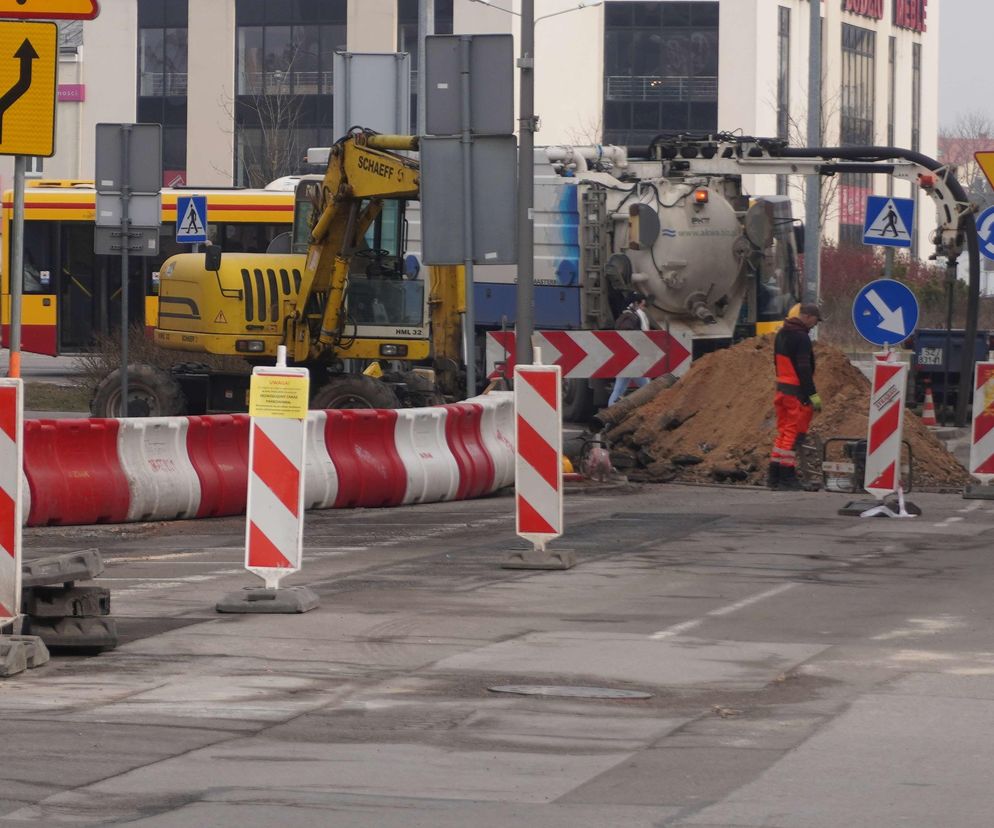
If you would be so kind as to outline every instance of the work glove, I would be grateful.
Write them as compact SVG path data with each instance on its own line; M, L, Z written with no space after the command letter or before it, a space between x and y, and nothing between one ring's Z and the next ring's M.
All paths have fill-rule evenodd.
M821 398L819 394L816 393L809 396L809 400L815 411L822 411L822 402Z

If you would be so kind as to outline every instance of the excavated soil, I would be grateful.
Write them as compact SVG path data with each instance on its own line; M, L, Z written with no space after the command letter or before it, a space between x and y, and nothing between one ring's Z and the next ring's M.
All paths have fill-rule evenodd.
M635 479L664 481L705 482L724 481L765 485L767 463L775 434L773 356L772 335L753 338L700 358L677 383L634 409L609 429L616 464ZM816 384L823 401L823 411L816 413L809 432L824 441L834 437L866 439L870 384L839 349L817 343L816 348ZM959 487L970 481L967 472L911 410L905 410L904 438L910 445L913 458L913 488ZM829 459L843 460L841 444L830 444Z

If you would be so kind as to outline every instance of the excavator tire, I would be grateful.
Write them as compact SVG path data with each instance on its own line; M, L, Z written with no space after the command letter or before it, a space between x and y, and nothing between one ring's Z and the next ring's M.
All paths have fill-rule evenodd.
M358 409L362 408L383 409L394 409L400 406L398 397L388 385L374 378L360 375L333 377L314 394L310 404L311 409Z
M180 416L186 412L187 404L179 382L171 374L147 364L128 365L128 403L126 416L121 410L121 369L115 369L96 385L90 404L91 416L105 418L125 416L140 417Z

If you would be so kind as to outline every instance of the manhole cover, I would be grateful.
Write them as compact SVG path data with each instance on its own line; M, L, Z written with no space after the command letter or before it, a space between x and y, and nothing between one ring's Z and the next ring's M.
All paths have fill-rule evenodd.
M587 686L512 685L503 685L488 688L491 692L527 695L613 699L646 699L651 698L652 694L646 692Z

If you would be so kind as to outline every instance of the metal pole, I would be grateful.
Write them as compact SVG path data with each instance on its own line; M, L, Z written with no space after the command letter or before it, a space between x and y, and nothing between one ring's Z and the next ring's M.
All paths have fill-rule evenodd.
M130 182L129 184L131 124L122 124L122 160L121 193L122 210L121 225L121 395L120 417L128 417L128 345L129 323L129 256L130 234Z
M953 321L954 293L954 287L956 279L956 268L955 261L947 265L946 278L947 300L946 331L943 365L943 395L939 415L939 424L944 426L946 422L946 411L950 409L949 400L949 380L951 356L951 333ZM964 341L964 350L968 344Z
M821 239L820 210L821 180L819 175L808 175L805 193L804 301L818 301L820 290L820 243ZM817 147L821 145L822 87L822 49L821 0L811 0L810 7L807 147Z
M8 377L20 378L21 346L21 313L23 290L23 259L25 182L26 160L25 156L15 156L14 177L14 200L11 232L9 286L11 297L10 316L9 360Z
M434 34L434 0L419 0L419 8L418 29L419 37L417 71L417 94L418 98L417 125L417 135L426 135L426 111L425 104L427 93L425 60L426 56L426 40L428 36Z
M521 45L518 63L520 74L519 107L518 208L517 229L518 233L516 327L516 341L515 356L517 364L530 364L532 360L532 337L534 330L534 300L533 219L532 215L534 178L534 135L536 128L534 108L534 0L521 0Z
M463 224L463 255L465 274L465 311L463 321L463 334L466 371L467 397L475 396L476 390L474 284L474 243L472 197L472 146L470 84L470 59L471 37L463 36L460 40L461 145L463 176L463 198L465 206L465 216Z

